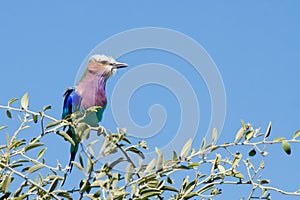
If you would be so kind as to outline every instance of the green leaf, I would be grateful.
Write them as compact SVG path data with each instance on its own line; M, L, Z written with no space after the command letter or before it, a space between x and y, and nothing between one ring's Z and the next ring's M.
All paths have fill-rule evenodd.
M125 181L127 183L129 183L132 177L133 167L134 166L130 163L129 163L126 168Z
M238 172L233 172L233 177L239 178L240 179L244 179L244 175L242 173Z
M26 170L28 174L30 174L44 167L44 165L42 164L37 164L35 165L31 167L30 167Z
M267 139L269 137L271 130L271 121L270 121L266 132L265 135L264 139Z
M155 188L159 189L160 182L156 179L152 179L154 180L150 180L147 182L147 186L150 188ZM143 190L142 188L141 192Z
M182 157L186 157L190 151L192 144L192 139L190 138L185 144L182 149L181 152L180 156Z
M50 187L49 188L48 192L50 193L50 192L54 191L57 186L59 179L57 178L55 178L52 183Z
M156 160L154 157L147 166L144 172L147 173L151 173L155 165L156 161Z
M86 113L97 112L103 107L100 106L95 106L88 108L86 111Z
M0 130L2 130L6 128L8 127L6 126L2 126L1 125Z
M63 192L58 192L57 195L61 197L67 198L68 200L72 200L73 199L67 191L61 191Z
M180 165L175 167L177 169L185 170L189 170L191 168L189 167L184 165Z
M245 129L246 129L246 125L244 121L245 120L241 120L242 127Z
M2 183L2 188L1 188L4 193L6 193L8 190L12 180L11 176L9 175L10 174L6 175Z
M205 147L206 143L206 139L204 137L201 143L200 149L203 149Z
M233 169L237 167L242 157L242 154L238 153L236 153L232 163L232 167Z
M179 190L178 192L177 188L170 186L163 186L161 189L161 190L166 191L170 191L177 192L178 194Z
M263 197L267 194L268 190L267 189L263 189L262 193L262 197Z
M176 152L174 150L173 153L172 159L174 162L178 162L179 158L178 160L178 156Z
M90 173L92 171L93 167L93 163L91 158L89 154L87 157L87 172Z
M93 194L93 197L98 199L99 198L101 193L99 189L97 192Z
M142 148L147 150L148 149L150 148L147 146L147 142L144 140L140 141L139 141L138 145L139 143L139 147L143 147Z
M78 163L74 161L72 161L73 165L77 167L78 169L84 173L85 173L85 171L83 167L84 166L82 166Z
M48 105L43 107L43 111L44 111L48 110L52 108L51 105Z
M61 136L66 140L70 142L73 146L75 146L75 142L74 141L66 132L62 131L58 131L57 134Z
M145 157L143 153L138 149L134 146L131 146L125 149L126 151L130 151L135 153L139 155L140 157L144 159Z
M220 165L217 166L217 167L220 172L224 174L226 170L225 170L224 166Z
M32 116L34 123L37 123L38 120L38 116L34 114L32 114Z
M59 121L54 121L47 124L46 129L53 127L61 123L60 119Z
M235 143L237 143L241 140L245 133L245 129L244 126L240 128L236 134L235 139Z
M79 123L76 130L77 130L78 135L80 139L88 139L88 136L90 132L90 128L89 127L86 123L82 122L83 123Z
M270 180L262 180L259 182L262 186L262 184L269 184L270 182Z
M262 159L262 161L260 161L259 166L260 169L264 169L265 167L265 163Z
M257 150L253 149L248 153L249 155L250 156L252 157L256 155L256 151Z
M91 189L89 181L85 179L82 179L80 183L80 191L83 192L89 193Z
M162 169L163 167L163 155L160 150L156 147L155 150L158 156L158 158L156 164L156 170L158 171Z
M215 188L211 191L211 195L217 196L215 195L221 194L221 189Z
M10 111L11 110L6 110L6 114L8 118L12 119L12 115Z
M282 146L285 152L289 155L291 154L291 148L289 142L287 140L283 140L282 142Z
M27 145L24 149L25 153L26 152L31 149L38 147L45 145L44 144L40 142L35 142L37 143L31 143Z
M28 104L29 98L28 93L25 93L21 99L21 107L26 110L28 109Z
M26 140L22 139L24 140L14 140L8 148L10 149L14 148L14 150L17 148L26 144Z
M276 137L278 138L274 138L273 141L275 142L279 142L285 140L285 137Z
M136 194L137 192L137 185L136 184L132 184L131 187L131 194Z
M157 182L156 174L153 174L152 172L152 174L145 176L137 180L138 187L139 186L141 186L149 182L150 181L155 181L156 180Z
M200 174L199 179L201 179L207 176L207 174Z
M10 136L6 131L6 140L8 147L11 143L10 138Z
M156 196L161 194L163 191L158 189L152 188L148 189L145 189L140 192L141 196L141 199L148 199L150 197Z
M129 144L131 144L130 140L126 137L124 137L121 139Z
M37 160L41 158L47 149L46 147L44 148L38 153Z
M174 180L171 179L170 176L167 176L167 183L172 184L174 183Z
M27 171L30 167L26 166L28 167L23 168L22 171L23 172Z
M221 160L221 154L216 154L216 157L214 161L213 170L216 169L219 164L220 164Z
M112 169L117 165L122 162L126 160L122 157L121 157L111 163L109 164L109 168Z
M22 191L23 187L19 187L14 193L14 196L12 197L19 197ZM20 199L22 199L21 197ZM24 197L24 199L25 199L25 198Z
M254 132L255 131L252 130L248 131L245 135L245 140L248 141L253 137L254 133Z
M83 157L82 159L82 154L80 152L79 157L79 161L80 165L84 168Z
M188 165L189 168L195 168L195 169L201 164L198 162L189 162Z
M184 178L182 183L181 190L185 190L188 183L189 176L188 176Z
M196 177L194 180L189 183L188 184L185 189L185 193L191 193L195 188L198 182L198 178Z
M103 187L103 186L105 183L105 181L101 180L97 180L91 183L91 187Z
M214 187L214 184L212 183L210 183L205 185L197 191L198 194L202 194L207 191Z
M25 159L20 159L15 162L17 163L24 163L31 162L29 160Z
M18 100L18 98L13 98L8 101L8 106L9 106L14 102Z
M295 139L299 137L300 135L300 130L298 130L294 133L293 138L294 139Z
M212 139L212 143L215 143L217 139L218 135L218 132L216 128L213 128Z

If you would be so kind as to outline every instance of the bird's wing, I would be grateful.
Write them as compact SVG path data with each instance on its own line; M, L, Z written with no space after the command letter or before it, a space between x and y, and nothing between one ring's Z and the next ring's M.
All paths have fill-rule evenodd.
M64 94L64 101L63 108L62 119L66 118L69 115L79 110L81 101L81 97L77 94L74 88L70 89L69 87Z
M77 94L74 88L70 89L67 89L65 93L64 94L64 101L63 108L62 119L64 119L68 116L74 112L78 111L80 109L81 99L80 95ZM67 133L73 140L75 144L76 145L71 145L70 151L71 155L69 164L70 168L69 171L73 170L72 169L73 164L72 161L74 161L76 154L78 150L78 143L79 143L76 138L75 131L73 127L69 126Z

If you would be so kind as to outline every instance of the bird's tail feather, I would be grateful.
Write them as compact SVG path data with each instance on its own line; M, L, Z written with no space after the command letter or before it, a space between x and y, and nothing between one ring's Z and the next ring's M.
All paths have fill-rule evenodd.
M73 165L72 161L76 160L75 159L76 154L78 150L78 142L76 138L75 131L72 127L69 127L68 132L67 130L67 134L71 137L72 137L73 141L75 142L75 146L71 144L70 151L71 154L70 159L69 165L70 169L67 171L71 172Z
M78 144L76 144L75 147L76 151L75 149L72 153L71 151L71 155L69 165L70 169L67 171L71 172L73 167L73 165L72 161L74 161L78 148Z

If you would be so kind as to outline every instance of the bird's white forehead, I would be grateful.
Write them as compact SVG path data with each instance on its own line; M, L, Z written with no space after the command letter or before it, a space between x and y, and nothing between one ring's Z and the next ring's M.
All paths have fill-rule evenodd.
M90 58L90 60L93 60L99 62L103 61L107 61L111 63L115 63L116 62L115 59L114 59L111 57L104 55L94 54L96 55L92 55Z

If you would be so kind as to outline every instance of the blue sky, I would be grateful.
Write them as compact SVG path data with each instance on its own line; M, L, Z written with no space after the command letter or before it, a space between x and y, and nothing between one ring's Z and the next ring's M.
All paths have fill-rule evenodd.
M154 1L148 2L132 1L128 2L114 1L104 2L90 1L83 3L69 1L45 3L34 1L0 3L0 66L1 70L0 89L1 93L0 104L5 104L10 98L20 97L27 91L30 96L30 108L34 110L50 103L53 108L49 113L58 119L61 113L63 91L74 84L76 74L81 64L88 54L101 42L115 34L134 28L157 27L172 29L187 35L203 46L216 64L223 80L227 98L226 117L223 131L218 142L232 141L239 127L241 118L257 127L266 128L269 121L273 124L271 136L275 138L280 136L291 137L294 132L299 129L300 96L298 79L300 71L300 23L299 2L295 0L286 2L278 1L219 2L191 1L183 4L175 4L170 1ZM206 131L210 109L209 93L202 78L191 68L180 68L190 64L185 61L166 52L150 50L141 50L124 55L119 59L130 64L131 69L146 63L158 63L165 64L179 71L186 79L190 80L197 95L201 111L200 130ZM142 87L134 93L130 102L131 117L141 126L149 123L148 109L153 104L160 103L165 106L169 118L161 134L157 136L157 140L166 139L175 129L174 125L180 122L178 102L172 93L156 85ZM297 166L300 148L293 145L292 156L286 156L279 145L269 148L270 155L266 158L265 178L271 178L273 186L281 186L285 189L293 191L298 189L300 177ZM68 144L54 136L50 136L47 140L51 157L68 162ZM220 199L238 199L246 190L238 186L237 193L229 192L236 187L225 188ZM127 71L122 70L109 80L107 91L110 96L119 78ZM109 108L104 115L103 125L114 131L115 125ZM166 97L157 95L158 92L165 92ZM59 147L59 154L50 146ZM280 195L273 194L273 198L280 198Z

